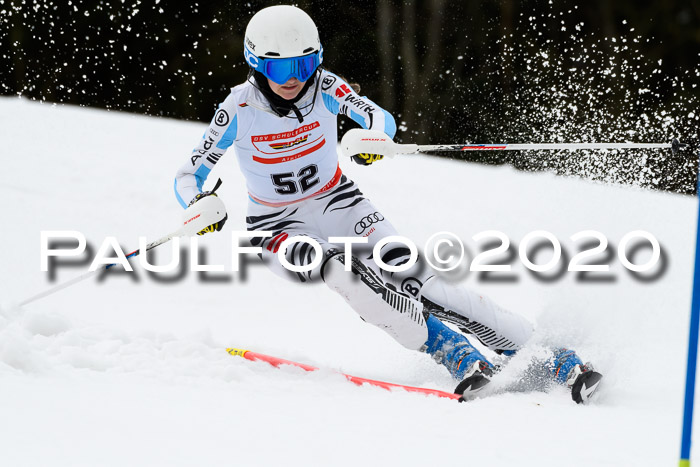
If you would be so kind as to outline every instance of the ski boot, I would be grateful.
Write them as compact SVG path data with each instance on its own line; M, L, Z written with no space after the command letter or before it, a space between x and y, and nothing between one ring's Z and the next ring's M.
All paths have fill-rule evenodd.
M602 378L602 374L595 371L590 363L583 364L582 360L578 357L574 351L562 348L555 351L554 355L553 364L551 368L555 381L571 389L572 399L578 404L588 402L596 391Z
M437 318L431 315L427 315L426 322L428 330L428 339L420 350L431 355L435 361L444 365L455 379L461 380L454 392L463 396L461 400L467 399L481 390L490 382L490 378L493 374L494 366L475 348L471 344L465 336L449 328Z

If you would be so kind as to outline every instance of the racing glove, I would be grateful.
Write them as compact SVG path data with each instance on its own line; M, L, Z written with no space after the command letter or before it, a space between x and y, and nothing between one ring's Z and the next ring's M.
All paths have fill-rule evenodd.
M383 159L384 156L380 154L360 153L352 156L351 155L351 159L358 164L367 166L370 165L376 161Z

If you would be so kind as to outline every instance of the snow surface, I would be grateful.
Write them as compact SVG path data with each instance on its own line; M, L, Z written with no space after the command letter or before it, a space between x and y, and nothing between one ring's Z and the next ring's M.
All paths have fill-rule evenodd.
M678 459L697 201L690 197L628 188L417 156L398 157L365 169L342 160L344 170L402 233L421 245L435 231L456 232L474 252L473 234L486 230L501 230L516 244L531 230L547 230L555 234L571 257L579 246L568 238L580 230L597 229L610 239L609 281L582 282L571 272L548 281L539 280L513 259L514 282L485 282L470 272L461 281L538 322L537 335L492 384L497 390L516 380L532 357L550 345L570 345L606 375L596 403L578 407L561 387L544 392L503 392L463 404L438 398L352 385L332 370L405 384L451 390L454 384L446 371L425 355L404 349L383 332L362 322L342 299L321 285L306 287L284 282L252 260L245 278L228 271L205 283L193 271L172 282L158 282L135 262L135 272L90 279L20 309L14 305L54 284L40 269L40 230L79 230L96 249L106 236L115 235L128 252L136 248L139 235L157 238L177 227L181 213L172 191L174 173L206 128L201 124L0 98L0 136L3 148L0 187L4 221L0 236L0 464L5 466L244 465L388 465L651 466L670 465ZM614 254L624 233L641 229L652 233L662 245L666 268L649 281L636 280ZM232 153L223 158L208 180L224 179L220 193L230 212L226 230L244 230L246 190ZM295 368L278 369L227 355L225 347L239 347L320 366L321 372L307 373ZM218 233L200 238L209 264L222 264L230 271L230 236ZM88 269L88 262L58 269L57 282L68 280ZM168 246L155 257L163 264L171 257ZM641 264L650 252L641 250L634 261Z

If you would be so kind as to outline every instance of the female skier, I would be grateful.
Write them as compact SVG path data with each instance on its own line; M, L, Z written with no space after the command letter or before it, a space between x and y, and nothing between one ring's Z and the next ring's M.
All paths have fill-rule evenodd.
M393 139L397 128L393 116L366 97L360 97L344 79L322 68L323 50L315 24L305 12L293 6L281 5L263 9L252 17L244 35L244 58L251 69L247 81L235 87L216 112L205 134L185 164L176 172L175 195L190 217L216 198L215 190L201 192L208 174L227 149L233 144L240 168L246 177L249 200L246 220L248 231L269 231L272 235L253 238L250 243L261 248L263 261L278 274L302 282L321 281L340 294L362 319L383 329L405 347L426 352L445 367L459 383L455 391L468 397L488 383L494 367L463 335L447 327L441 320L452 322L497 353L509 355L524 345L532 333L532 325L524 318L500 308L490 300L463 288L446 283L418 264L398 275L377 268L370 251L381 239L398 234L392 225L342 172L336 151L338 114L346 115L366 129L381 130ZM550 368L556 381L571 387L573 400L585 401L601 379L570 350L557 350ZM386 265L397 266L408 262L412 252L403 244L392 242L382 245L379 256ZM319 253L307 243L285 243L283 266L277 254L286 239L302 235L315 240L323 249ZM334 243L332 237L355 237L366 240L366 253L357 244L350 250L344 242ZM368 166L381 159L383 155L357 154L351 158L357 163ZM199 234L222 229L226 214ZM305 272L289 272L288 266L315 267Z

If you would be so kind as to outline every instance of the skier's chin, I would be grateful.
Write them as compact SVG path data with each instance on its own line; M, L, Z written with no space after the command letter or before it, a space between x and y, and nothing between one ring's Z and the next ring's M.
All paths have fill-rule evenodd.
M302 88L304 83L298 80L294 80L281 85L277 84L273 82L270 82L270 86L274 93L286 100L292 100L298 96Z

